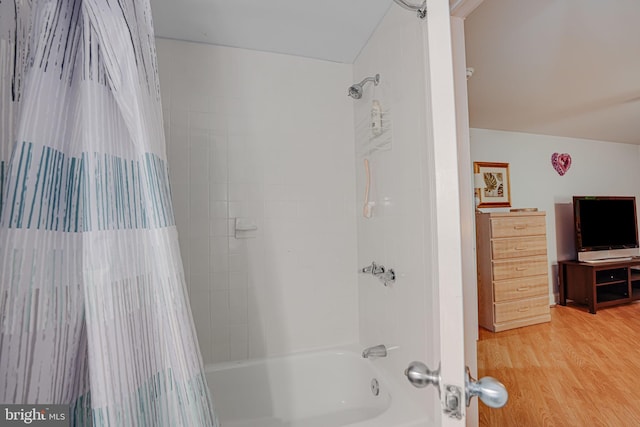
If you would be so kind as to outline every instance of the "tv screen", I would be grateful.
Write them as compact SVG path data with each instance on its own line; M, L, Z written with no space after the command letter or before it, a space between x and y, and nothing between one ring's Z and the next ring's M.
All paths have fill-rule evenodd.
M638 248L638 239L636 205L635 197L613 197L605 196L583 197L574 196L573 201L577 252L619 249Z

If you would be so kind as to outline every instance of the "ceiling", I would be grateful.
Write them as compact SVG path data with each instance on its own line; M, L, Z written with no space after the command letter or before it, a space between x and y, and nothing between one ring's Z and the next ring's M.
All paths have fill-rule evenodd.
M467 65L476 71L468 82L470 127L504 130L640 144L640 0L485 0L465 21ZM394 0L151 0L156 35L162 37L295 55L345 63L352 63Z
M294 55L347 63L353 62L394 0L151 0L156 35L161 37Z
M468 81L470 120L471 127L514 131L636 144L640 143L640 0L486 0L465 20L465 28L467 67L474 67L474 74Z

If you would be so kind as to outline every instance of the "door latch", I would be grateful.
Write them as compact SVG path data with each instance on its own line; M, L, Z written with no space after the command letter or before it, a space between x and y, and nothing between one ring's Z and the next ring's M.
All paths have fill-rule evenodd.
M443 404L443 412L451 418L461 419L463 414L462 404L461 403L463 399L462 394L462 390L459 386L445 384L444 386L445 394Z

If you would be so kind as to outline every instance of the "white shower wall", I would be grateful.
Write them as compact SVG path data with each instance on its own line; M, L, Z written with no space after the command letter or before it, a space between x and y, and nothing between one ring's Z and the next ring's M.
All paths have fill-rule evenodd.
M158 39L157 45L173 200L193 315L205 364L280 354L358 341L358 310L356 220L355 208L353 102L345 93L353 78L351 65L232 48ZM235 239L233 226L235 217L247 218L259 227L251 238Z
M375 361L394 375L411 396L425 408L438 402L435 387L417 391L401 376L410 361L419 360L433 367L438 365L437 345L433 328L437 323L435 302L436 282L434 278L431 209L430 167L432 146L428 125L430 112L427 105L425 59L426 50L419 21L414 14L394 6L389 11L353 65L355 81L369 75L380 73L380 84L376 87L368 86L362 99L354 103L357 153L356 160L358 215L358 263L364 266L373 260L395 270L398 279L394 285L385 288L375 277L359 275L360 341L363 346L383 344L393 348L388 358ZM380 102L384 113L383 128L389 129L380 138L372 140L391 141L379 150L363 151L361 147L372 137L368 125L374 98ZM371 218L365 218L362 214L366 184L364 158L369 160L371 176L370 201L375 202ZM431 414L437 413L433 407Z

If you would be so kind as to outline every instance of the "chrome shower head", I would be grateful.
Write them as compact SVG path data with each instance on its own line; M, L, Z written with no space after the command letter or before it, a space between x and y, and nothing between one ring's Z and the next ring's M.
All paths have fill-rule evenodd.
M363 88L366 83L370 81L374 82L374 85L377 86L380 80L380 76L381 75L377 74L373 77L368 77L364 79L359 83L353 85L349 87L348 92L348 96L349 96L355 99L361 99L363 92Z
M353 98L356 99L360 99L362 96L363 90L363 86L359 84L355 84L348 88L348 95Z

